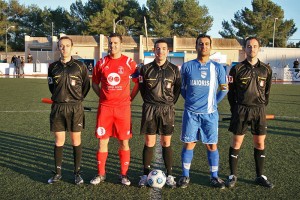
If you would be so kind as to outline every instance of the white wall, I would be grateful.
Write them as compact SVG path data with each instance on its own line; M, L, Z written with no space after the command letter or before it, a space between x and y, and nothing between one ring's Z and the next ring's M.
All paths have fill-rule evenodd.
M48 69L49 65L48 63L25 63L24 68L24 73L25 75L34 76L44 76L46 77L48 73ZM15 75L15 69L14 64L8 63L0 63L0 75L11 75L11 76Z

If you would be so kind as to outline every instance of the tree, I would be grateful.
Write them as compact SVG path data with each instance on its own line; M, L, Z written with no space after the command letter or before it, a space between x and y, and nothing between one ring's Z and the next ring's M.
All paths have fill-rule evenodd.
M174 35L174 30L173 23L176 19L175 20L176 15L174 12L174 0L147 0L148 13L150 24L149 22L149 26L150 34L160 37L170 37Z
M275 30L276 35L274 45L276 47L285 47L289 38L297 31L297 29L293 20L284 20L284 12L282 8L276 4L269 0L252 0L252 10L245 8L239 11L234 14L234 20L231 20L231 24L225 20L222 21L223 31L219 31L220 35L225 38L233 38L242 39L254 35L260 38L262 46L273 46L273 28L275 23ZM277 18L276 23L275 18Z
M213 18L212 17L208 15L208 10L206 6L200 6L198 1L196 0L177 0L175 3L175 10L178 17L174 24L175 34L180 36L189 37L197 37L199 33L205 33L209 31L211 27L213 22Z
M8 7L6 2L4 1L0 1L0 10L2 10L2 12L0 14L0 51L4 51L5 49L5 44L6 30L6 26L9 25L7 19L7 11Z

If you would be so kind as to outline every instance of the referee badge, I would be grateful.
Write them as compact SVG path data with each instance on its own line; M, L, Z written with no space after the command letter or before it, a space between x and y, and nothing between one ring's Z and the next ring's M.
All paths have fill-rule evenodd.
M71 85L74 86L76 85L76 81L75 80L71 80Z
M233 77L231 76L227 76L227 79L228 83L233 83Z
M265 83L265 81L264 80L260 80L260 86L263 87L264 87Z
M48 77L48 84L53 84L53 78L52 77Z

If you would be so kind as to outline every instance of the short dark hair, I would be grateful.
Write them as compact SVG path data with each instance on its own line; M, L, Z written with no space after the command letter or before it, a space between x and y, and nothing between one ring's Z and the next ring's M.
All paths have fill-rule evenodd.
M168 47L168 44L166 40L164 39L159 39L157 40L156 40L154 44L154 49L156 46L156 44L162 43L166 43Z
M122 36L120 34L116 33L112 33L108 36L110 37L108 38L117 37L119 38L121 43L122 43Z
M246 47L248 41L253 39L257 41L259 46L262 45L260 43L260 39L259 41L258 37L254 36L249 36L251 37L247 37L244 41L244 47Z
M212 41L210 36L205 34L199 34L196 40L196 46L198 44L198 40L201 38L208 38L210 41L210 47L212 45Z
M59 38L58 43L58 47L60 42L60 41L64 39L67 39L71 41L71 46L73 46L73 42L71 38L67 36L63 36Z

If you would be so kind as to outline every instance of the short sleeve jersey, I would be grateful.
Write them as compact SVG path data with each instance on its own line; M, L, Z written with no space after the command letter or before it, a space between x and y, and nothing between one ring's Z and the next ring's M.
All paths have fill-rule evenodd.
M121 57L117 59L113 59L109 56L106 56L98 61L93 71L92 81L97 84L101 84L99 104L107 106L117 106L130 105L130 86L131 74L135 73L136 67L136 62L127 56L121 55Z
M181 92L182 95L185 100L185 109L186 109L192 112L204 114L212 113L217 110L217 102L216 95L220 84L227 84L226 73L224 67L220 64L211 60L210 60L205 64L201 65L201 64L196 58L183 64L181 68L181 75L182 79Z

